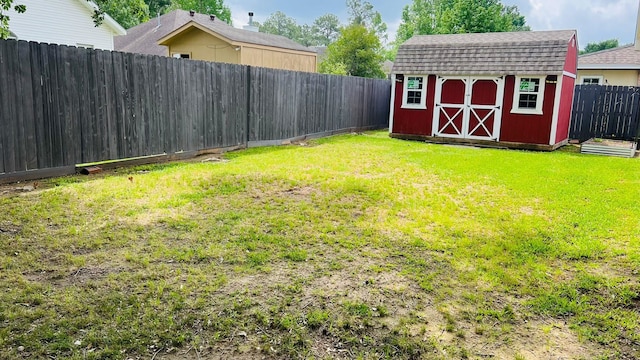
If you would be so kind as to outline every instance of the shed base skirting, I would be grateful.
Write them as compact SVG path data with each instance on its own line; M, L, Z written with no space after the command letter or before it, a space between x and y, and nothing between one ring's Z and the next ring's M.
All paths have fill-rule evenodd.
M478 140L472 139L466 139L442 137L407 134L391 133L390 137L399 139L423 141L431 143L444 144L462 144L493 148L499 148L520 149L540 151L552 151L568 144L568 139L554 145L535 144L499 141Z

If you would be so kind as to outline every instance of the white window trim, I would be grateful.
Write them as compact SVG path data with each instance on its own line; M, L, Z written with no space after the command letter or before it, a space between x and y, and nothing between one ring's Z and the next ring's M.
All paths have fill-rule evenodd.
M426 101L426 97L428 80L428 75L404 75L403 84L403 93L402 104L401 108L410 109L427 109ZM407 104L407 98L409 89L407 88L408 82L408 77L414 77L416 78L421 77L423 80L423 86L421 96L421 100L420 104Z
M171 55L172 58L185 59L192 59L192 55L191 52L173 52ZM182 55L187 55L190 57L186 58L182 58Z
M514 87L514 92L511 113L518 114L525 114L542 115L543 113L544 96L546 83L546 76L528 76L524 75L522 76L516 76ZM520 82L522 78L531 78L540 79L540 83L539 87L538 96L535 109L520 109L518 106L519 102L520 90Z
M604 85L604 79L603 75L582 75L584 76L580 76L579 83L580 85L584 85L584 79L587 78L589 79L594 78L599 79L599 84L597 85Z

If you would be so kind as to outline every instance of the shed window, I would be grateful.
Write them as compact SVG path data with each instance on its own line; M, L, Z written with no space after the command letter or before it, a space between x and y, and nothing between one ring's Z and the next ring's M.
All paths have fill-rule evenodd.
M403 88L403 102L402 107L405 108L422 109L426 109L426 76L406 76L404 81Z
M544 92L544 86L545 82L543 78L539 77L517 77L514 92L514 99L512 113L537 114L542 114L542 108Z
M581 84L586 85L601 85L603 82L603 77L601 76L586 76L581 78Z

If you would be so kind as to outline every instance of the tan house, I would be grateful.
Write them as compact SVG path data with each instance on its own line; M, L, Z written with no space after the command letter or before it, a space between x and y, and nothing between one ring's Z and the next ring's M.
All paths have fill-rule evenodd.
M116 50L120 51L229 63L306 72L317 72L317 56L316 52L285 37L248 30L234 28L212 15L207 15L181 10L176 10L148 22L136 26L128 30L126 35L115 38ZM256 29L248 25L249 29Z
M640 49L636 40L636 45L629 45L616 48L583 55L579 57L578 68L578 80L577 84L594 84L607 85L640 86Z
M631 86L640 86L640 10L639 8L638 22L634 44L587 54L579 56L577 74L578 78L577 84L593 84L608 85Z

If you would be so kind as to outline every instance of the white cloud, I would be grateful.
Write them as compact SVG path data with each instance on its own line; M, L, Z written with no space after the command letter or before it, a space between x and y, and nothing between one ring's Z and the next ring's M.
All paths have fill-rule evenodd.
M242 28L243 26L248 24L249 20L248 13L253 10L245 8L244 5L238 2L227 2L227 6L230 8L232 16L232 23L234 27L238 28ZM262 23L268 17L263 14L257 14L254 17L254 21Z
M592 1L595 3L590 7L593 13L606 19L615 19L623 17L631 12L636 13L632 10L636 10L638 6L638 2L635 0L621 0L617 1L604 1L606 2L598 1Z
M636 20L638 9L638 0L528 0L529 12L524 14L529 25L535 30L578 29L579 44L584 45L591 42L597 42L616 37L622 44L632 42L635 36Z
M554 21L562 15L562 3L567 1L559 0L529 0L531 7L531 12L527 18L529 24L533 25L536 29L543 30L552 29Z
M248 11L247 11L240 6L236 5L230 5L229 7L231 11L232 17L232 25L235 27L240 28L248 23L248 14L247 16Z

